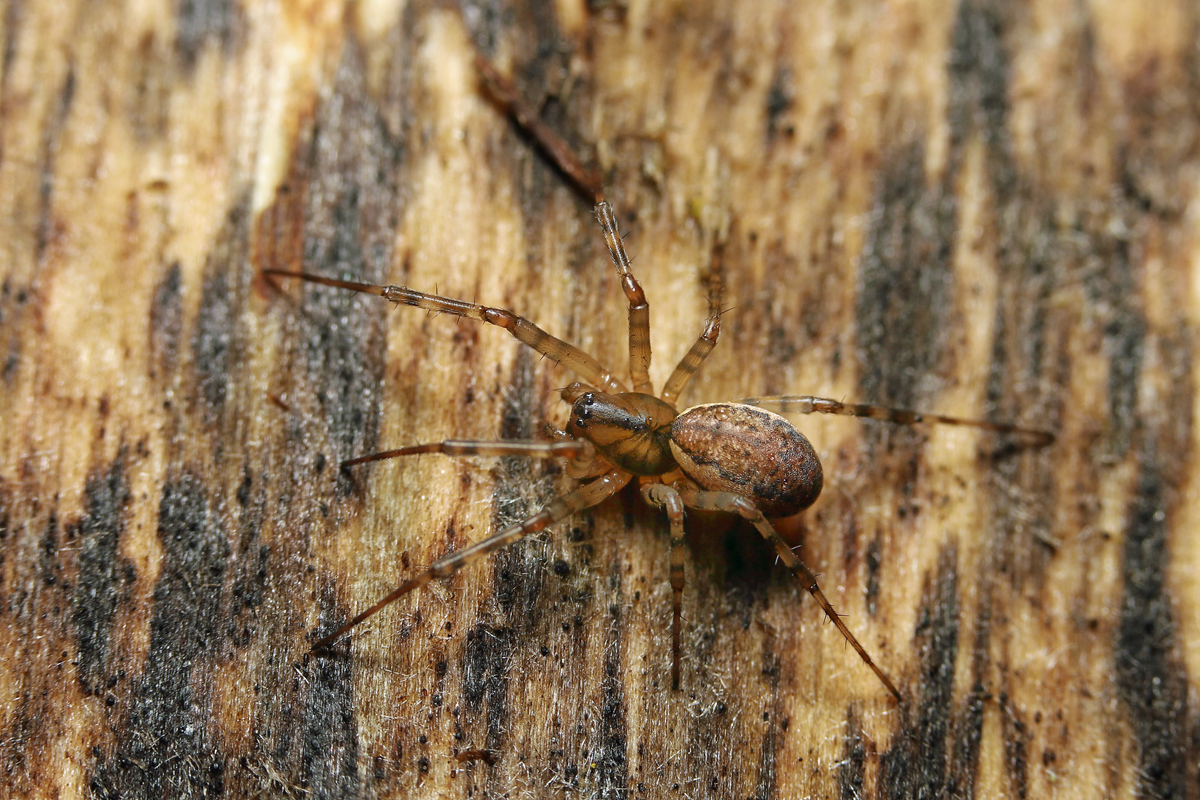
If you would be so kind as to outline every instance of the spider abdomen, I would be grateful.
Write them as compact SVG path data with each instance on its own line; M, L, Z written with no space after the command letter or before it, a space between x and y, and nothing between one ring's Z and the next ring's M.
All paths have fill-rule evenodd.
M808 439L780 415L762 409L735 403L715 403L693 407L680 414L671 425L671 450L680 468L705 490L731 492L751 498L765 516L776 518L796 514L811 505L821 493L823 478L820 462Z

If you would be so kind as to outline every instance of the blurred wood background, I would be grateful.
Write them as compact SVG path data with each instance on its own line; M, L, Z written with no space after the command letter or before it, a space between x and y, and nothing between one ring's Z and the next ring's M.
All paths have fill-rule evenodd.
M0 16L0 594L0 795L60 797L1200 797L1200 509L1194 368L1200 285L1197 231L1200 9L1192 2L610 2L131 3L9 0ZM897 428L851 419L800 419L826 463L826 495L789 529L835 605L906 696L895 704L751 531L727 519L690 519L682 692L671 692L666 523L629 492L393 606L326 658L308 655L310 641L430 561L536 509L568 483L554 464L429 457L341 472L341 460L389 446L453 437L535 437L565 413L553 390L570 379L498 331L329 289L268 284L257 275L266 266L392 282L511 308L625 370L625 305L590 211L478 86L474 50L489 56L604 176L651 304L658 385L700 330L714 267L725 282L724 336L684 400L691 403L777 393L814 394L1049 427L1059 438L1046 449L952 427Z

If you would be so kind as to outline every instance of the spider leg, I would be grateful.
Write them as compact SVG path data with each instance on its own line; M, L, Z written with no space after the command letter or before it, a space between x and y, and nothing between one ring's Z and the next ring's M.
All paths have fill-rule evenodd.
M676 367L666 383L660 399L669 404L675 405L677 399L717 343L720 332L720 313L713 309L700 336Z
M765 539L773 544L781 560L796 576L800 583L816 600L828 617L897 701L902 699L901 694L891 680L875 663L838 615L818 585L815 576L799 559L770 523L762 514L751 499L734 493L698 490L681 483L675 486L686 506L703 510L712 510L736 513L751 522Z
M571 459L578 458L591 448L590 444L580 440L571 439L557 442L518 441L445 440L440 442L418 444L380 452L344 461L342 466L346 467L404 456L435 453L451 456L517 456L533 458L550 458L561 457Z
M382 599L313 645L312 651L322 650L344 634L404 595L427 584L434 579L445 579L480 558L498 549L514 543L531 533L539 531L571 514L598 504L618 491L630 481L631 475L619 469L614 470L555 499L539 512L523 521L504 529L481 541L436 561L422 573L406 581Z
M631 262L624 247L615 215L602 194L598 173L584 165L565 140L549 128L508 79L483 57L477 54L475 64L485 88L494 97L562 172L595 204L595 212L629 304L629 330L630 376L636 392L654 394L649 375L651 352L649 325L649 307L644 292L631 271Z
M294 278L322 285L350 290L381 297L397 305L402 304L476 320L503 328L521 342L607 392L622 393L626 391L625 386L594 358L578 348L549 334L527 319L507 310L421 292L402 286L383 286L336 279L308 273L269 269L263 271L263 275Z
M685 582L684 559L682 546L684 535L684 503L677 489L665 484L656 482L642 485L641 493L648 503L663 510L667 513L671 528L670 569L670 582L673 593L672 645L672 689L678 691L680 683L681 604Z
M1022 435L1031 438L1033 446L1039 447L1051 444L1056 436L1051 432L1009 424L960 418L868 404L850 404L827 398L811 396L774 396L747 399L740 401L744 404L759 407L782 414L795 413L820 413L862 417L901 424L934 423L971 427L1001 433Z
M649 306L643 290L631 271L631 262L627 254L620 234L617 220L611 206L605 200L596 204L595 213L601 228L614 265L621 279L623 291L628 301L629 349L630 357L630 375L635 392L653 394L653 388L649 378L649 369L651 361L651 348L649 326Z

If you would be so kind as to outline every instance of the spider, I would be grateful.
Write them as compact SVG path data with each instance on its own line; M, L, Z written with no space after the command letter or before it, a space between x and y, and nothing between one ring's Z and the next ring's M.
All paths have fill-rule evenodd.
M588 353L553 336L514 312L398 286L360 283L303 272L267 269L265 276L294 279L377 296L391 302L467 318L503 328L521 342L579 377L559 393L571 407L569 422L556 441L493 441L455 440L418 444L359 457L345 462L346 467L408 455L438 453L450 456L511 456L568 459L567 474L580 485L554 499L543 510L468 547L442 558L312 645L313 652L327 649L334 641L403 596L437 579L445 579L485 556L580 511L596 506L636 479L644 500L666 513L670 527L669 575L673 594L671 679L673 690L680 686L681 601L685 582L682 545L686 509L725 512L743 517L773 546L782 561L894 698L901 700L901 692L851 632L821 590L814 575L779 534L770 520L798 515L816 500L823 486L822 466L810 441L782 415L819 413L855 416L903 424L942 423L1026 436L1038 447L1054 440L1051 433L1008 424L958 418L874 405L850 404L817 396L778 396L705 404L678 410L678 399L719 339L721 324L720 310L713 309L698 339L680 361L657 396L649 377L651 357L648 301L630 266L612 206L602 197L595 180L563 141L541 124L508 83L482 58L476 63L485 86L570 180L595 202L595 213L628 304L630 387Z

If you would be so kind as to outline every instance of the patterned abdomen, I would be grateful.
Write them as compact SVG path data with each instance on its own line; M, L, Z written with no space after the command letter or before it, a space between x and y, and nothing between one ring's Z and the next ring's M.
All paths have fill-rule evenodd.
M823 478L821 465L809 441L782 416L755 407L730 403L714 403L690 408L673 421L671 431L671 450L683 471L705 490L731 492L750 497L767 517L779 518L795 514L811 505L821 493Z

